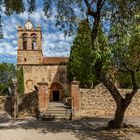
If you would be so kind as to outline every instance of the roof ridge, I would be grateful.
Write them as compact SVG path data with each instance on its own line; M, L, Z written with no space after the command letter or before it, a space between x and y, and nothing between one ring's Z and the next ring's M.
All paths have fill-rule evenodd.
M42 65L43 64L67 64L68 62L69 57L43 57Z

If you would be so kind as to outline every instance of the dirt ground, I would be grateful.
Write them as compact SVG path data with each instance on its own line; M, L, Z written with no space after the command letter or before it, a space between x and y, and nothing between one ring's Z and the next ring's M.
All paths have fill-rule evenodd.
M83 119L71 121L59 121L37 121L37 120L33 118L29 118L24 120L19 120L15 121L11 119L10 118L6 113L0 113L0 140L140 140L140 118L138 117L133 117L125 119L125 122L133 125L136 127L131 127L126 129L116 130L107 130L106 127L107 123L111 118L112 117L93 118L87 119Z

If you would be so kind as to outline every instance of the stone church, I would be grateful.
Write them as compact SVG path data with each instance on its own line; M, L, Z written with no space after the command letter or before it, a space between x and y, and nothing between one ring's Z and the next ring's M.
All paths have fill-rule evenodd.
M18 26L18 40L17 61L17 65L18 67L22 66L23 67L24 77L24 83L25 93L29 93L33 91L35 86L39 87L40 85L44 84L45 89L43 93L47 95L47 100L50 101L62 101L64 96L64 92L69 86L67 79L67 69L68 57L45 57L43 56L42 47L42 31L40 26L39 24L36 28L30 20L27 20L24 25L24 27ZM44 100L43 96L41 100ZM46 47L48 46L43 46Z

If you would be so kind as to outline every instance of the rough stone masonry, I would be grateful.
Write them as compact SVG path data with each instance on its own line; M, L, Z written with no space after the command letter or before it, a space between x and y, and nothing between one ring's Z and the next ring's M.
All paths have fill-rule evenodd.
M101 84L98 85L94 88L96 89L80 89L81 105L79 111L76 112L76 117L89 117L106 116L110 116L114 115L116 107L115 102L113 98L106 88ZM131 104L130 105L127 110L125 114L125 116L140 116L140 90L138 90L138 91L134 97ZM119 89L119 90L124 97L127 92L131 91L131 89Z

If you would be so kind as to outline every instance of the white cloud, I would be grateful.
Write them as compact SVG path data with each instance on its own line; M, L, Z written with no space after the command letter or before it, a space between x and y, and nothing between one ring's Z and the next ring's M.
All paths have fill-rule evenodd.
M54 17L51 17L50 20L47 20L46 16L45 16L43 11L40 9L38 9L37 12L33 12L30 16L31 21L32 21L35 26L35 27L39 24L41 25L43 37L43 41L42 39L43 45L42 43L43 51L44 55L51 56L68 56L70 52L70 47L72 43L72 41L74 37L64 37L64 33L58 30L56 26L54 25L55 21ZM8 17L4 16L3 25L4 39L2 40L0 40L0 58L4 57L3 58L3 60L7 60L6 61L12 57L12 61L14 59L16 63L17 47L17 43L18 39L17 34L17 26L20 24L23 28L24 24L28 18L28 13L26 12L23 13L18 15L16 15L6 18ZM2 55L5 54L4 56Z
M61 32L56 33L55 34L53 33L47 34L46 32L43 36L43 51L45 55L49 55L50 57L50 55L63 56L68 56L70 51L70 47L72 43L71 43L73 39L73 37L69 37L65 38L63 33ZM52 53L49 52L52 51Z
M0 48L0 55L6 54L5 55L7 54L8 55L16 56L17 53L16 48L13 47L10 43L6 42L2 42L1 44L0 42L1 47Z

